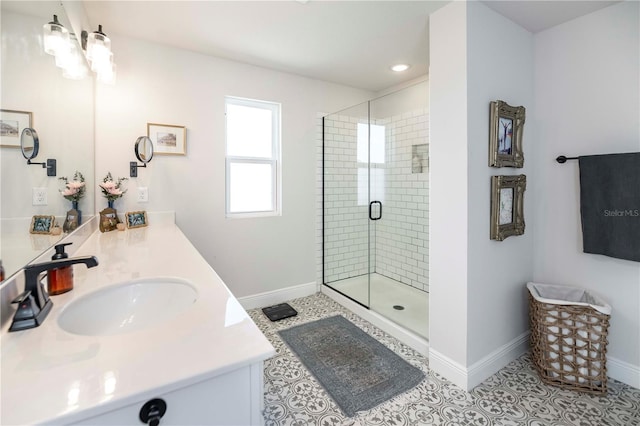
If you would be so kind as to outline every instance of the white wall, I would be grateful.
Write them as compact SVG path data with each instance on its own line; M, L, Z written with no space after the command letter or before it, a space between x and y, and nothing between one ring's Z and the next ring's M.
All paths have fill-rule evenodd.
M454 375L467 365L467 333L468 207L468 194L467 91L467 52L466 3L454 2L433 13L430 20L430 136L430 242L429 246L430 294L429 322L430 326L430 368L461 385L461 380L455 380Z
M536 230L530 223L537 197L528 189L524 195L524 215L526 227L524 235L510 237L500 242L489 239L490 207L490 180L492 175L527 175L529 182L537 176L533 154L537 147L533 78L533 38L531 33L478 2L468 2L467 60L468 168L469 177L468 212L468 252L469 260L467 299L474 302L468 304L468 365L472 365L498 348L513 341L528 330L527 302L525 286L533 274L533 241ZM525 159L524 168L493 168L488 166L489 103L499 99L513 106L525 105L528 119L524 126L523 144Z
M489 239L490 209L490 175L528 173L533 170L529 154L535 149L536 142L531 123L525 127L524 141L526 162L524 169L488 168L489 102L500 98L512 105L524 105L533 111L533 44L531 34L478 2L455 2L435 12L431 20L431 66L430 71L431 93L431 169L430 322L430 366L464 388L471 388L503 366L503 361L497 351L519 341L528 328L524 285L532 277L533 230L529 227L524 235L497 242ZM525 220L532 215L533 195L529 191L525 195Z
M146 123L151 122L187 126L187 156L156 156L146 169L139 169L139 177L128 182L129 193L115 205L119 212L142 209L150 211L175 210L178 225L238 298L315 281L315 139L318 112L336 111L371 98L372 93L301 77L110 34L118 70L116 86L99 86L96 95L96 174L99 181L109 170L116 176L128 176L128 162L134 160L133 145L138 136L146 134ZM282 161L283 193L282 216L254 219L226 219L224 203L224 125L224 95L231 95L282 103ZM136 200L136 186L149 186L149 202L141 205ZM97 196L98 211L107 205L105 200Z
M554 160L560 153L571 156L640 150L640 81L639 3L626 1L540 33L534 36L478 2L455 2L434 13L431 20L431 261L430 366L463 387L470 387L510 360L525 343L527 305L524 284L529 280L585 287L605 297L613 305L608 354L608 374L615 379L640 387L640 266L634 262L582 253L579 208L578 163L557 164ZM492 169L487 167L488 103L496 98L527 107L524 141L525 165L523 169ZM529 187L525 193L525 235L498 242L488 240L490 175L526 173ZM452 171L451 158L461 166Z
M629 1L609 7L535 35L535 81L537 128L540 144L536 151L536 172L533 187L538 201L534 209L535 222L534 281L579 286L600 294L613 308L609 333L609 375L640 388L640 263L583 253L579 203L579 170L577 160L561 165L553 160L559 155L572 156L640 151L640 13L639 2Z

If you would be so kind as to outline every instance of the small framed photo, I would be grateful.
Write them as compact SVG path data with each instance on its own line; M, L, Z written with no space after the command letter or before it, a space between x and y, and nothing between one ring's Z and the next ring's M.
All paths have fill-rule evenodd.
M147 123L147 135L152 141L154 150L154 154L163 155L186 155L186 127L182 126L169 125L153 123Z
M523 106L513 107L502 101L499 100L490 102L490 118L489 167L511 167L522 168L524 164L524 159L522 145L523 128L525 121L525 109Z
M101 232L109 232L114 230L117 228L117 224L119 223L116 210L112 208L104 208L100 213L99 228Z
M50 234L55 224L55 217L48 215L36 215L32 217L30 229L30 234Z
M20 148L20 137L24 128L29 128L33 126L31 112L10 110L1 109L0 112L0 146L3 147Z
M134 212L127 212L125 215L125 219L127 227L130 228L146 227L148 224L147 215L145 211L138 211Z
M524 234L525 226L524 217L523 202L524 192L526 188L526 175L508 176L491 176L491 212L490 239L494 240L501 241L510 236Z

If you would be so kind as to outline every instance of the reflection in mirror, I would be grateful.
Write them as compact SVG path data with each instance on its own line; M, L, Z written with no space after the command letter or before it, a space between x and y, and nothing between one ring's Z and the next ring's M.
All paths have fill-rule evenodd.
M142 136L137 139L135 146L135 151L137 159L145 164L151 161L154 152L153 148L153 144L150 138L146 136Z
M47 169L47 176L56 176L57 170L57 161L54 159L49 159L45 162L32 162L31 160L37 157L39 150L39 140L36 130L31 128L24 128L21 134L21 150L23 155L27 160L27 165L41 165L42 167Z
M140 136L136 141L134 148L135 156L136 154L137 159L143 163L142 165L139 165L135 162L130 162L130 177L137 177L137 169L141 167L147 167L147 163L151 161L154 152L152 140L146 136Z
M71 31L72 26L61 2L39 1L12 1L2 0L0 4L1 60L0 79L0 105L3 111L20 111L32 118L26 127L36 127L40 140L38 158L56 158L60 176L72 176L76 170L86 176L86 188L94 188L94 97L93 78L89 76L81 80L64 79L61 70L56 66L54 57L43 52L43 26L56 14L61 24ZM52 246L64 235L41 235L28 233L34 215L55 216L57 224L61 226L72 204L59 192L63 188L59 179L51 179L37 167L25 167L22 150L17 149L17 142L14 147L0 146L0 259L8 278ZM95 212L95 192L87 190L80 202L80 208L88 220ZM25 150L26 155L36 154L28 145Z
M37 133L34 129L29 128L25 128L22 132L21 137L21 147L22 153L25 159L30 160L36 158L38 154L39 148L39 141Z

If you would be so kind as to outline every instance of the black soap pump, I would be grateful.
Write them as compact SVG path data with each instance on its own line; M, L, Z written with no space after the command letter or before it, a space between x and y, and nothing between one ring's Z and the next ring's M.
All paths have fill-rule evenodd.
M69 291L73 289L73 266L64 266L66 267L52 269L48 271L48 295L58 295ZM64 244L59 244L55 246L56 253L52 256L52 260L54 261L68 258L68 254L65 251L65 246L72 244L73 243L66 243Z

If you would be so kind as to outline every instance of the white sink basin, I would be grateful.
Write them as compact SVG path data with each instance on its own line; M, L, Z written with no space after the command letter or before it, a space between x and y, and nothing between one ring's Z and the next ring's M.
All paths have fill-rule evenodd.
M114 335L128 333L156 326L177 316L190 308L198 298L198 293L194 286L185 280L174 278L150 278L131 281L114 285L101 289L81 297L74 301L64 308L58 319L59 326L66 331L74 334L94 336Z

